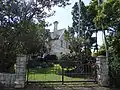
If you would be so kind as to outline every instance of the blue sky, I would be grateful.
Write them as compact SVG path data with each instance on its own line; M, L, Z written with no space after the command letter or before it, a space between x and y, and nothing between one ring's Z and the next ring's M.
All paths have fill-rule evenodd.
M66 28L67 30L68 26L71 26L72 24L72 15L71 14L72 8L75 2L78 2L80 0L70 0L71 4L71 5L64 7L66 8L55 7L51 9L56 11L55 15L46 19L46 21L50 22L51 24L52 22L52 25L49 27L47 27L51 30L49 31L53 31L54 25L53 27L53 23L54 21L58 21L59 22L58 27L58 29L61 29ZM102 43L102 33L100 33L102 32L98 33L98 44L101 45ZM84 5L88 5L90 1L91 0L84 0L82 1L86 4Z
M55 20L59 22L58 28L60 29L64 28L68 28L67 27L72 25L72 15L71 14L72 8L75 2L78 2L80 0L70 0L71 4L71 5L64 7L66 8L55 7L51 9L56 11L55 15L51 17L46 19L46 21L51 22L49 23L53 23ZM83 0L86 6L87 5L88 5L90 1L91 0ZM53 25L50 27L48 27L52 30L50 31L53 31Z

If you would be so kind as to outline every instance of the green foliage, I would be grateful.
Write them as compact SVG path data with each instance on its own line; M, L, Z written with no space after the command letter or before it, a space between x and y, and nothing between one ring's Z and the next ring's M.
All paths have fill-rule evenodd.
M103 46L99 49L99 53L98 51L97 55L106 55L106 49L108 52L109 58L109 62L110 68L109 66L110 71L111 83L115 82L114 85L119 86L119 82L116 81L120 81L119 74L120 76L120 70L119 72L120 64L119 66L120 62L119 63L120 59L120 44L119 40L120 36L120 21L119 23L120 17L120 0L106 0L106 2L98 3L97 0L92 0L89 6L88 5L88 10L92 13L88 13L92 16L89 17L91 18L90 21L96 24L95 25L95 26L100 29L104 32L105 38L106 46L101 45ZM107 30L109 34L107 37L105 34L105 30ZM110 29L111 28L113 29Z
M87 6L87 16L88 20L87 18L89 25L92 27L90 28L95 28L94 21L93 21L97 14L97 7L98 3L97 0L91 0L90 4Z
M114 56L116 55L109 57L109 62L110 60L109 65L109 69L110 81L110 85L114 85L115 87L119 87L120 88L119 84L120 82L120 76L119 78L120 74L120 57L118 56ZM113 55L113 54L112 53L112 55Z
M65 40L69 42L70 46L69 44L69 50L70 48L71 52L74 52L77 56L82 58L82 56L83 58L82 53L86 53L86 55L90 56L91 54L91 49L93 46L93 44L95 44L97 40L96 41L96 37L92 37L92 34L96 31L92 30L95 29L95 25L93 21L93 19L95 16L97 12L94 8L92 4L90 5L92 6L85 6L83 2L81 0L80 5L80 12L79 10L79 6L78 2L75 3L72 9L72 14L73 18L72 16L73 22L72 27L68 27L68 31L65 31L64 37L65 35ZM96 44L96 48L97 50L97 46Z
M120 1L118 0L108 0L108 1L103 3L100 7L99 9L98 7L98 13L94 21L95 21L97 26L101 26L102 23L104 27L104 28L113 27L113 25L115 25L118 21L120 14L119 9L120 11Z
M71 53L67 54L63 54L60 58L58 62L60 61L61 62L60 65L64 68L69 68L67 69L71 68L75 68L75 67L79 69L79 65L84 64L95 62L95 59L89 54L92 52L88 51L86 52L88 53L83 52L81 53L81 57L79 54Z
M120 58L119 57L115 57L111 59L113 60L110 62L110 66L113 68L111 69L117 73L120 73Z
M97 55L98 56L102 55L105 56L106 54L105 50L105 46L103 44L99 49Z
M70 68L76 67L75 66L75 60L76 60L75 56L74 56L70 54L66 54L68 55L63 54L60 58L59 61L60 59L60 63L61 67L69 69Z
M24 45L23 44L23 48L25 52L25 54L30 54L43 53L47 52L47 48L45 44L48 42L46 40L48 39L49 42L50 37L50 33L49 30L46 29L42 26L41 25L42 23L39 25L32 23L31 22L30 27L28 31L26 35L25 33L21 38L20 36L21 41Z
M49 31L45 29L46 24L44 19L47 17L49 17L55 13L51 12L53 13L46 13L44 9L46 8L50 10L52 6L58 5L62 7L68 5L69 0L64 0L60 1L56 0L35 0L38 2L36 2L32 0L26 2L26 0L1 0L0 3L0 58L1 56L0 65L0 72L8 72L12 71L13 68L14 70L14 64L16 60L16 56L19 54L34 54L40 52L42 53L47 52L47 48L45 46L46 43L49 43ZM47 41L45 40L48 39Z

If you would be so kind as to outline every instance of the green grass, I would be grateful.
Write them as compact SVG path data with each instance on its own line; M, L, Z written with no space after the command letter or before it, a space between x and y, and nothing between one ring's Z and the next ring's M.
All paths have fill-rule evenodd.
M62 69L60 65L56 64L56 65L53 66L55 67L44 68L40 68L30 69L28 79L29 80L34 81L32 80L39 81L62 81L62 77L61 72L62 74ZM74 78L66 76L64 76L64 81L79 81L83 79L81 78L82 79L78 78Z

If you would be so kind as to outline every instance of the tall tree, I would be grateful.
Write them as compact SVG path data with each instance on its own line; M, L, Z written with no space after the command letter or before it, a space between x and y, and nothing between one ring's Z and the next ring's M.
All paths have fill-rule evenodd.
M119 40L120 36L120 21L119 23L120 17L120 0L106 0L106 2L104 2L99 5L97 3L93 5L97 7L96 9L97 11L96 18L95 16L94 21L97 27L102 28L103 34L104 32L105 38L106 46L104 46L105 49L103 50L108 52L106 53L109 53L109 56L107 56L107 59L109 62L110 69L109 67L110 73L110 78L113 84L113 82L115 78L115 82L114 84L118 86L119 86L119 82L120 68L119 70L120 66L120 50L119 52L120 47L118 46L120 46L119 42L120 42ZM108 32L108 35L105 34L105 30L109 31ZM94 1L95 3L95 0L93 0L92 5Z
M90 7L89 9L87 5L86 7L82 1L80 3L80 8L78 2L77 4L77 1L73 7L72 14L73 18L71 19L73 19L73 23L71 29L69 26L68 31L65 32L65 37L68 37L68 41L70 42L70 49L72 49L72 51L73 51L80 54L84 53L90 55L91 55L91 49L92 45L96 42L96 38L94 37L92 37L92 35L94 31L91 29L95 29L93 28L94 24L94 23L91 19L89 15L94 13L91 10L90 12Z
M106 51L106 58L108 61L108 42L107 42L105 30L106 30L111 31L112 29L111 30L109 29L112 28L114 29L112 30L116 30L116 25L118 28L119 20L118 22L120 15L119 10L120 6L119 8L120 2L119 0L114 0L116 1L112 0L106 0L108 1L104 2L101 4L95 5L97 6L97 10L98 12L95 18L94 17L94 22L95 22L97 27L101 28L104 35L104 43Z
M0 54L1 58L0 63L0 71L8 72L12 71L16 59L16 55L19 54L25 54L36 53L36 49L37 51L38 47L41 48L40 45L44 46L45 42L43 44L42 40L43 42L46 38L45 35L48 34L48 31L45 31L45 24L42 26L37 25L36 23L41 24L44 20L45 18L50 16L54 14L55 13L46 13L45 11L46 7L49 11L53 6L58 5L61 7L68 5L69 0L32 0L28 1L24 0L1 0L0 3ZM37 32L39 31L40 33L40 38ZM43 47L44 49L46 48L44 47ZM42 50L45 51L47 50Z

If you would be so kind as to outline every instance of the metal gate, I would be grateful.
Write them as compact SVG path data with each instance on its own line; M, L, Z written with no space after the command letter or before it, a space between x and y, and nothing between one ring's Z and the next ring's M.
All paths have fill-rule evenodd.
M94 82L98 81L96 79L97 74L96 76L96 68L95 63L88 63L84 64L79 61L58 61L54 60L50 61L49 60L47 61L33 60L29 60L28 64L27 65L27 80L28 84L30 82L32 83L33 82L50 83L59 82L63 84L63 83L72 82Z

